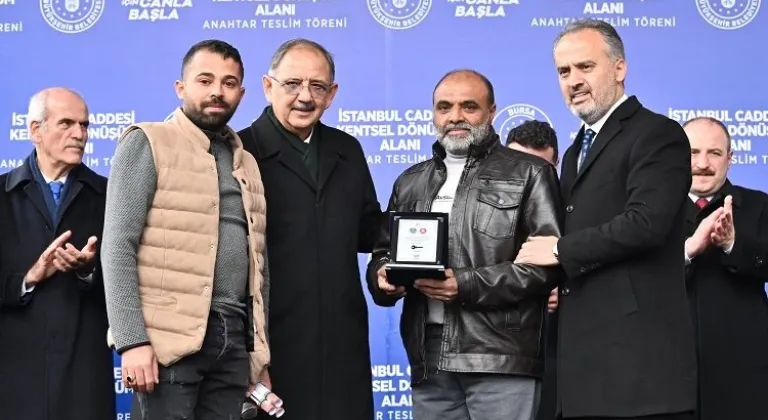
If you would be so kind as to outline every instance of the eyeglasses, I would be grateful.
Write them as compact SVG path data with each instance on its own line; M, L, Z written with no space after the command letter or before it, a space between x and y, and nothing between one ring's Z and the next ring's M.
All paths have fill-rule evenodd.
M299 79L290 79L285 81L281 81L271 76L266 76L278 83L284 90L287 95L296 95L300 94L304 87L303 80ZM310 93L314 98L321 99L328 95L333 85L328 85L318 81L308 81L308 88Z

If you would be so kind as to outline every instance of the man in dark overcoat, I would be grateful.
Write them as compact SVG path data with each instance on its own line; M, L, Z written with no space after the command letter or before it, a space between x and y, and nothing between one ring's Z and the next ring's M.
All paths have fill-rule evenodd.
M562 267L569 279L559 287L557 353L557 409L563 419L598 420L691 420L696 403L696 355L692 322L686 305L685 268L681 250L684 240L685 196L691 184L689 143L678 123L643 106L636 96L626 94L627 64L623 41L612 25L597 18L570 21L556 38L553 56L561 92L568 107L581 121L577 136L563 155L561 189L566 212L563 237L531 237L518 254L518 262Z
M768 194L734 185L727 178L733 152L727 128L719 121L708 117L700 117L687 122L684 127L691 146L692 185L686 205L686 236L685 249L687 290L695 327L698 352L698 393L697 420L741 419L768 419L768 405L764 399L768 394L768 299L764 288L768 279Z
M110 420L116 417L112 353L106 344L108 322L98 257L98 242L102 232L107 180L82 164L87 135L89 117L86 104L79 94L64 88L48 88L34 95L30 101L28 123L31 140L35 147L22 166L0 176L0 207L6 215L0 221L2 260L0 283L3 298L0 304L0 418L26 420Z
M286 412L282 420L374 419L369 342L368 310L362 285L358 254L371 252L381 210L361 145L354 137L320 122L321 115L331 104L337 89L333 59L323 47L312 41L300 39L286 42L274 53L268 74L263 77L264 92L270 104L253 124L238 133L246 149L259 161L267 204L267 250L270 281L268 329L272 360L270 371L273 391L283 399Z

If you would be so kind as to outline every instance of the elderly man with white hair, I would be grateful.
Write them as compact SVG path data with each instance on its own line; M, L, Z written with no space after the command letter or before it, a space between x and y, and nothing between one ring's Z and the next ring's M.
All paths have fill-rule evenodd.
M108 325L99 259L99 241L102 233L107 180L84 165L82 159L88 136L89 115L86 103L79 94L67 88L48 88L34 95L29 103L28 126L33 148L23 165L0 177L0 307L0 419L43 420L61 418L84 420L115 419L112 353L104 342Z

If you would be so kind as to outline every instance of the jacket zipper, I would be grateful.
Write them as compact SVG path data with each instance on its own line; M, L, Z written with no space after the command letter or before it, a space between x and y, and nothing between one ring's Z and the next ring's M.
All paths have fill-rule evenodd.
M428 305L425 305L422 314L422 330L420 350L420 354L425 367L421 380L427 379L428 373L428 368L426 360L425 338L426 334L426 319L428 315ZM444 178L439 186L435 190L434 194L430 198L425 207L425 212L430 212L432 209L432 204L438 195L439 191L447 180L447 168L445 167L443 162L439 162L444 166L439 166L436 170L444 174ZM474 159L468 156L467 161L464 166L463 170L457 185L457 191L459 187L465 180L470 168L474 162ZM441 354L444 338L445 337L441 337ZM441 360L438 355L438 369L440 369L440 364Z

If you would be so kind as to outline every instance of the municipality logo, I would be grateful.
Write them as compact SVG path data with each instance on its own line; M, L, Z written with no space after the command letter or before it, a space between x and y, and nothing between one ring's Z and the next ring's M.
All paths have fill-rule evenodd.
M507 106L498 112L493 120L492 124L499 135L503 143L511 130L527 121L536 120L548 123L554 128L550 119L542 110L534 106L527 104L520 103Z
M761 0L694 0L699 14L710 24L718 29L727 30L734 30L742 28L751 22L756 16L760 8Z
M432 0L366 0L369 11L376 21L386 28L396 30L403 30L413 28L424 20L431 8L432 4Z
M40 0L40 10L45 22L54 29L65 34L74 34L83 32L91 28L99 19L103 13L105 4L105 0Z

